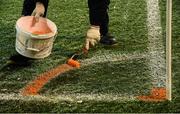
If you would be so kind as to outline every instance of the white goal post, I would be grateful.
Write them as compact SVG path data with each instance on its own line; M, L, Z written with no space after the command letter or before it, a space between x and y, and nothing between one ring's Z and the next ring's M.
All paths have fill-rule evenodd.
M166 98L171 101L172 97L172 91L171 93L172 86L171 88L172 84L172 80L171 82L172 78L172 56L171 58L172 54L172 0L167 0L166 15L166 76L167 74L166 79Z

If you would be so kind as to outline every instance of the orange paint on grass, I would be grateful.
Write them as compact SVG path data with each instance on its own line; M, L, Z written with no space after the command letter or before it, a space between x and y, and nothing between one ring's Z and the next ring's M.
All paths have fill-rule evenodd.
M142 101L154 102L165 101L166 99L166 88L160 87L162 88L153 88L150 93L150 95L146 96L138 96L137 98Z
M67 62L67 64L73 67L75 67L79 68L80 67L80 63L78 61L71 59L70 58Z
M46 72L41 74L38 76L37 77L37 78L30 83L24 88L22 89L21 94L24 95L37 95L39 91L47 82L61 74L73 69L75 68L70 66L71 65L65 64L61 64L63 65L60 65L57 67Z

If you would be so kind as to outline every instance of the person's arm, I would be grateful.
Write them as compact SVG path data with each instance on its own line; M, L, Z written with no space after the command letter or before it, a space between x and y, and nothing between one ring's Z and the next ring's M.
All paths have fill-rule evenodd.
M45 12L45 8L44 5L40 2L36 2L36 6L31 15L34 16L35 16L36 21L38 21L41 16L42 18Z
M36 2L37 4L37 2L43 4L45 10L44 13L43 17L45 17L47 12L49 0L35 0Z
M36 0L36 3L35 8L32 13L32 14L30 15L35 16L36 21L40 20L39 19L39 17L45 17L46 15L47 10L48 6L48 4L49 0Z
M43 6L45 10L44 13L43 17L46 17L47 7L48 9L48 4L49 0L24 0L23 4L22 15L23 16L30 16L35 9L36 8L36 4L37 2L43 4L40 6Z

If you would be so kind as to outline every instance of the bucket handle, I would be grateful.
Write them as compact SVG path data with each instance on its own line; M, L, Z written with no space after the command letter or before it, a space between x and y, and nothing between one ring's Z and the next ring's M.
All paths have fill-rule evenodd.
M39 52L40 50L39 49L31 48L25 48L30 51Z
M29 41L29 39L27 39L25 43L26 45L26 49L30 51L37 52L41 51L39 49L31 48L33 47L28 47L28 45L27 45Z
M26 45L26 49L30 51L39 52L45 49L47 48L45 48L41 50L35 48L29 47L27 47L27 45L29 41L29 39L27 39L25 43ZM55 33L57 34L55 34L53 42L54 42L58 34L58 32ZM46 35L41 35L44 36ZM35 36L34 34L33 36Z
M31 34L31 37L37 38L40 37L49 37L46 35L41 35Z

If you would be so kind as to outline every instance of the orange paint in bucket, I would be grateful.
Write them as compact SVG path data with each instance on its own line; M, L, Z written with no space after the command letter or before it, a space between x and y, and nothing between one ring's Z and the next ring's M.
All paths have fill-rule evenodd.
M32 16L24 16L26 17L21 17L18 21L17 23L19 28L21 28L21 29L26 31L27 32L34 34L42 35L43 34L48 34L52 32L51 28L47 23L47 22L46 18L42 18L41 16L38 22L36 22L34 17Z

